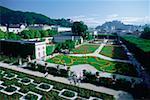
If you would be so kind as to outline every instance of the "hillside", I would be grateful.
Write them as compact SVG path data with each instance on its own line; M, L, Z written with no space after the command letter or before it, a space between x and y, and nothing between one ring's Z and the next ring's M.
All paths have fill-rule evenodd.
M122 29L129 30L129 29L133 31L137 30L138 29L142 28L142 27L134 25L127 25L123 23L120 21L114 21L110 22L106 22L100 26L97 26L96 29L107 30L111 30L113 26L115 29Z
M33 12L28 12L16 11L0 6L0 22L2 25L7 24L12 24L27 23L28 25L31 24L45 24L54 25L58 25L66 27L70 27L72 24L69 19L65 20L67 19L52 19L44 15L35 13Z

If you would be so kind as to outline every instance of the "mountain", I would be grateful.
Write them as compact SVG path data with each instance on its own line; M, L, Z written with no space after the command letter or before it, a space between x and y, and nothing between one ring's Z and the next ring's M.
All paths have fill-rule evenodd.
M117 20L110 22L106 22L100 26L97 26L96 29L99 30L106 30L111 31L112 29L116 29L127 30L134 31L138 29L142 30L141 29L142 27L141 26L133 25L127 25L121 22L122 21L115 21Z
M16 11L0 6L0 22L2 25L9 24L16 24L25 23L29 25L30 24L43 24L54 25L58 25L66 27L70 27L72 24L70 20L71 19L52 19L44 15L32 12L28 12Z

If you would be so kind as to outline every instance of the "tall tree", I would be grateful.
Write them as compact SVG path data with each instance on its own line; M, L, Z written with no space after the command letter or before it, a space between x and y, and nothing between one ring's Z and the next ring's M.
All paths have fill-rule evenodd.
M74 22L72 26L72 32L77 35L79 35L85 37L87 35L85 33L87 29L87 25L86 25L82 22Z
M140 37L146 39L150 39L150 28L149 27L145 27L143 32L142 33Z

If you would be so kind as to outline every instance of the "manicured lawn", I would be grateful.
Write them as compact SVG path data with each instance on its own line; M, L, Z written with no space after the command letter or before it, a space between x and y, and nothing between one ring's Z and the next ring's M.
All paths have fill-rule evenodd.
M105 46L100 53L100 54L116 59L126 59L124 60L128 59L128 57L124 51L124 48L120 46Z
M51 46L46 46L46 55L48 55L52 54L55 48L55 46L53 45Z
M99 45L91 45L85 44L87 45L83 45L72 50L73 53L76 54L82 54L93 53L97 48L98 50Z
M138 37L130 36L124 36L123 38L128 41L134 44L139 48L145 52L150 52L150 40L144 39Z
M73 65L84 64L89 64L95 67L97 70L104 71L112 73L116 73L126 75L136 76L136 71L134 67L135 66L133 66L130 64L120 63L107 61L99 58L93 57L76 57L64 55L59 55L47 60L47 62L59 64L62 64L67 63L65 64L69 66Z

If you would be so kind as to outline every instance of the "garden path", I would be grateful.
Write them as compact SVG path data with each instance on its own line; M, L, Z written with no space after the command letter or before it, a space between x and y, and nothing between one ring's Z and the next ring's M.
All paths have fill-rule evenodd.
M137 71L139 75L139 77L142 77L147 87L150 88L150 76L145 70L144 72L144 68L142 66L136 59L133 55L132 52L131 54L127 47L123 44L122 45L124 48L128 56L128 57L132 63L134 65L135 65Z
M114 59L100 54L99 53L103 48L106 44L108 40L109 39L105 39L103 43L101 43L101 44L97 50L95 50L95 52L88 54L66 54L69 56L74 56L81 57L88 56L92 56L100 58L106 60L120 62L127 63L131 63L131 61L127 60Z
M96 91L99 92L108 94L113 95L113 96L118 98L119 95L117 94L120 94L120 91L119 91L112 89L104 87L98 86L93 85L88 83L80 83L78 86L82 88L83 88ZM21 72L31 75L33 75L39 77L43 77L46 76L42 73L35 71L33 71L19 67L12 65L7 64L5 63L1 63L0 61L0 67L6 68ZM66 84L70 84L69 80L66 78L60 77L56 77L55 75L55 77L52 75L48 75L46 78L50 80L51 80L64 83ZM130 96L132 99L129 100L133 100L132 96L129 94L125 92L122 92L128 94L121 99L125 99Z

